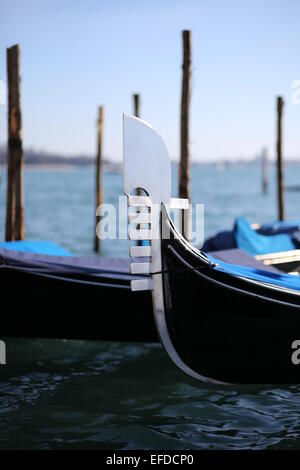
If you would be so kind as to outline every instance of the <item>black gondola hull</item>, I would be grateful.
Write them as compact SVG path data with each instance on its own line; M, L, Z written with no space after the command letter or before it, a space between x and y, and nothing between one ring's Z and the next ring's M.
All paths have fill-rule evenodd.
M223 382L238 383L300 383L300 365L295 364L292 359L297 353L293 347L294 341L300 339L300 296L294 293L276 289L216 270L181 239L177 239L171 225L171 240L162 240L162 256L164 303L165 313L169 334L175 350L185 364L200 375ZM170 223L165 214L162 223Z
M115 279L103 276L73 275L69 273L56 275L37 272L16 268L1 266L0 273L0 287L1 309L0 326L1 336L58 338L89 339L109 341L142 341L149 342L158 340L153 317L151 293L148 291L132 293L130 287L130 280Z

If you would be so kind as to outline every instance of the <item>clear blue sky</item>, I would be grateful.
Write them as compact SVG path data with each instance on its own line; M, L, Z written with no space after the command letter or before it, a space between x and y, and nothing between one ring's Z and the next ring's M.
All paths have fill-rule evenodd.
M284 150L287 157L300 157L300 141L299 136L300 106L291 103L292 82L300 77L300 0L211 0L110 0L59 0L0 0L0 80L6 80L6 48L16 43L21 44L22 91L24 130L24 146L70 155L82 153L92 155L95 151L95 125L98 104L106 106L104 154L119 161L122 154L121 113L132 111L132 92L140 92L142 97L141 109L142 117L156 127L165 139L172 157L177 159L179 151L179 116L181 73L181 29L192 29L193 68L191 119L191 155L195 161L221 158L253 157L265 144L273 156L275 141L275 95L282 94L286 101L284 125ZM6 140L6 108L3 104L0 108L0 144Z

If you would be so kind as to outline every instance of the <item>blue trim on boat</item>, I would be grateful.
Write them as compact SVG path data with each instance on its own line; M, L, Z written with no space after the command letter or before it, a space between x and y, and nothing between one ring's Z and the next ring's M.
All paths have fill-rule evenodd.
M293 275L284 273L267 271L263 269L247 267L248 266L241 266L224 262L206 254L210 261L215 264L214 269L236 276L243 277L248 279L266 283L285 288L291 289L296 291L300 291L300 276Z

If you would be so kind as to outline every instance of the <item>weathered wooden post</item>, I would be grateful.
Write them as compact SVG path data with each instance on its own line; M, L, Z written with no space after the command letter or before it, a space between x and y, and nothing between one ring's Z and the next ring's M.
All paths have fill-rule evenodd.
M133 101L134 115L139 118L140 118L140 95L136 93L134 94L133 95ZM142 196L142 192L141 188L137 188L136 194L139 196ZM137 241L137 245L142 245L146 242L141 241ZM138 225L137 225L137 229L140 230L142 226ZM137 212L140 212L138 209Z
M139 118L140 116L140 95L138 94L133 94L134 108L134 115Z
M268 191L268 160L267 149L265 146L262 151L262 190L265 195Z
M284 198L284 180L283 167L282 144L282 119L284 102L282 97L278 96L277 99L277 159L277 185L278 207L278 219L282 221L285 219Z
M7 199L6 222L6 232L5 237L6 241L17 240L24 240L25 236L24 197L24 178L23 173L24 157L22 145L22 126L20 80L20 49L18 44L7 49L7 68L8 90L8 147L7 170Z
M98 111L97 132L97 146L96 169L96 210L102 203L102 186L101 182L102 176L102 153L103 131L104 110L103 106L100 106ZM94 252L98 252L100 248L100 239L95 231L95 237ZM96 228L101 219L101 216L96 215Z
M181 138L180 151L179 180L179 197L191 200L190 187L190 173L189 138L189 114L190 110L191 78L191 31L186 30L182 32L183 46L183 54L182 77L181 113L180 138ZM190 230L188 219L183 216L182 221L182 232L188 239Z

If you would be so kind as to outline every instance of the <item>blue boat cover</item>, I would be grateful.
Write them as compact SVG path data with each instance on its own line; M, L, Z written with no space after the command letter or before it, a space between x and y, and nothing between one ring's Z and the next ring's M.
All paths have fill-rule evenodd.
M241 277L270 284L277 286L294 290L300 291L300 276L299 276L277 272L268 271L263 269L249 267L245 266L241 266L224 262L211 256L207 255L211 262L216 264L214 267L214 269L225 272L232 275Z
M300 221L275 221L277 222L262 224L257 230L257 232L262 234L265 235L274 235L282 233L284 233L292 235L296 232L300 232Z
M244 266L266 271L270 271L279 273L283 271L281 271L275 267L271 265L266 265L261 261L257 260L256 258L242 250L237 248L235 249L217 250L217 251L205 253L210 257L223 262L240 266Z
M234 234L233 230L225 230L227 231L222 231L211 237L206 239L201 249L206 253L215 251L237 249L237 245Z
M247 230L252 238L252 232L262 235L273 237L275 235L284 234L288 235L291 239L294 247L291 249L300 248L300 221L277 221L275 222L261 225L258 229L254 231L248 225ZM205 240L204 244L202 248L204 252L207 252L240 248L248 251L249 245L245 246L245 245L237 247L236 235L234 230L220 231L215 235ZM259 240L265 246L264 238ZM254 254L259 254L256 250ZM279 251L282 251L281 246ZM272 237L272 243L274 240ZM269 247L264 249L270 249Z
M110 278L116 280L120 280L124 287L124 281L143 278L147 275L134 275L130 273L130 263L136 258L112 258L97 256L68 256L41 254L26 252L15 251L0 247L0 269L9 266L24 269L29 272L54 275L67 274L69 273L73 275L81 274L103 278ZM146 262L146 258L140 257L139 261Z
M238 248L243 250L252 255L271 253L293 250L296 248L292 240L290 235L282 233L281 234L269 236L260 234L253 230L247 220L243 217L236 218L234 229L234 233L237 245Z
M30 241L26 240L23 241L0 242L0 248L4 248L8 250L13 250L19 252L33 253L40 254L59 256L72 256L72 253L62 247L51 241L41 241L37 240L37 241L34 240Z

